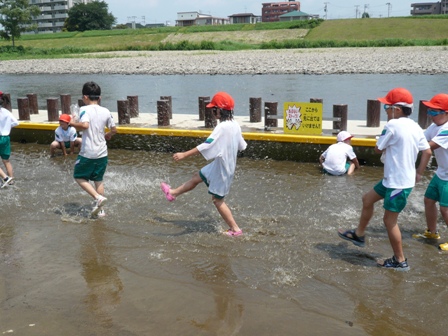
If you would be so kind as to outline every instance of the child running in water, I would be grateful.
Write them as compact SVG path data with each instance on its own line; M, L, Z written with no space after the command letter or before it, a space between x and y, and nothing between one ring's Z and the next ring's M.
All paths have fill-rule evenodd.
M0 183L0 188L4 188L8 185L13 184L13 169L9 159L11 154L10 135L11 128L20 124L12 114L12 113L5 108L2 107L4 103L10 104L9 98L0 91L0 156L6 169L6 174L0 167L0 177L3 179Z
M205 142L188 151L176 153L172 156L175 161L179 161L185 158L198 154L202 154L206 160L214 160L194 174L191 179L177 188L173 189L166 183L161 183L161 188L167 200L171 202L175 200L178 196L195 188L199 183L203 182L209 187L208 191L212 196L212 200L219 213L230 228L224 233L229 236L239 236L243 233L235 221L230 209L224 201L224 197L228 194L232 183L236 166L237 155L238 151L244 150L247 145L242 136L240 127L237 122L233 120L234 100L227 92L217 92L206 108L212 108L216 117L220 122Z

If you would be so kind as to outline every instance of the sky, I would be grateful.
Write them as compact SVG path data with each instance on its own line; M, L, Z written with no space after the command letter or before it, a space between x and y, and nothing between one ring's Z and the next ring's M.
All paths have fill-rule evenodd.
M218 17L228 17L229 15L241 13L251 13L261 16L262 3L270 1L248 0L104 0L108 5L109 10L117 19L117 24L122 24L133 21L146 24L151 23L169 23L174 26L178 12L185 12L196 11ZM333 19L353 18L358 17L365 11L373 18L400 16L410 16L411 3L422 2L438 2L435 0L422 1L412 0L305 0L301 2L301 11L310 14L318 14L322 18ZM325 6L328 8L325 13Z

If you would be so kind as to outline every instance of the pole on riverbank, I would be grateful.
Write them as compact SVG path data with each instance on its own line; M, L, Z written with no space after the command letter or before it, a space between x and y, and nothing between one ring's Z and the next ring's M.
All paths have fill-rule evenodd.
M59 119L59 113L58 98L47 98L47 105L48 121L58 121Z
M31 93L26 95L29 101L29 104L30 114L39 114L38 108L38 104L37 95L36 93Z
M71 113L70 109L71 101L71 95L67 94L62 94L60 95L61 103L61 113L70 115Z
M160 100L158 101L157 102L157 116L158 126L169 126L170 124L169 111L168 101L166 100Z
M369 127L379 127L380 125L381 104L381 102L375 99L376 100L367 100L367 112L366 121L367 119L366 126Z
M22 97L17 99L18 105L19 120L25 120L29 121L30 120L30 116L29 99L26 97Z
M127 99L129 103L129 112L130 118L138 117L139 115L139 107L138 96L127 96Z
M173 118L172 111L172 96L160 96L160 100L166 100L167 102L167 106L169 115L169 119L171 119Z
M121 125L126 124L130 124L129 104L129 102L126 98L126 100L118 100L117 103L118 119L118 123Z
M210 97L208 96L204 96L202 97L198 97L199 113L199 119L200 121L204 121L205 119L205 109L207 104L210 103Z
M262 119L261 116L262 98L249 98L249 106L250 122L261 122Z
M5 97L8 99L5 99L3 103L3 107L11 112L12 112L11 99L10 94L8 93L3 93L3 97ZM6 103L7 100L10 103Z
M418 119L418 123L422 129L426 129L432 122L432 120L430 116L426 114L428 109L427 106L423 104L424 100L420 100L419 103Z
M205 111L205 119L204 117L205 123L205 128L212 128L216 127L217 123L216 117L214 113L213 112L213 108L207 108L206 106Z
M265 102L264 106L265 114L265 128L272 127L278 127L278 121L276 118L272 119L269 118L269 116L277 116L277 114L278 102Z
M336 118L340 118L340 121L333 121L333 129L335 134L339 132L344 130L345 132L347 129L347 124L348 106L345 104L335 104L337 105L333 105L333 117Z

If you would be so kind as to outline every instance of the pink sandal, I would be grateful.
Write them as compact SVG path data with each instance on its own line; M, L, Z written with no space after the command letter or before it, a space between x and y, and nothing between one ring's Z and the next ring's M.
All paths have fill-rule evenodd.
M234 237L239 236L243 234L243 231L242 230L236 231L234 231L230 229L224 232L225 235Z
M166 199L170 202L174 201L176 198L172 195L171 195L169 191L170 191L170 186L167 184L163 182L160 185L162 191L165 195Z

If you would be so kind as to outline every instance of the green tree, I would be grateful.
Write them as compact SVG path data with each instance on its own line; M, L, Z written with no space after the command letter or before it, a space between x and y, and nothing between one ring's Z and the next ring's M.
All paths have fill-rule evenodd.
M7 40L12 40L13 48L15 45L15 40L20 38L22 32L35 30L36 26L32 24L32 18L40 14L40 9L36 6L29 4L29 0L0 0L0 25L2 26L2 30L0 30L0 37L1 37Z
M116 20L112 13L108 13L108 4L103 1L94 1L86 4L82 3L75 4L68 12L68 17L65 21L64 28L70 31L81 31L79 32L90 30L106 30L111 29Z

